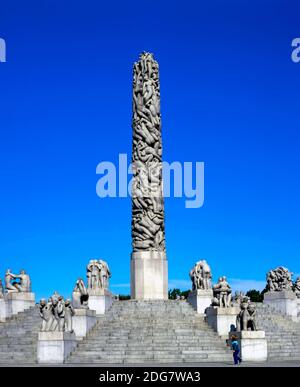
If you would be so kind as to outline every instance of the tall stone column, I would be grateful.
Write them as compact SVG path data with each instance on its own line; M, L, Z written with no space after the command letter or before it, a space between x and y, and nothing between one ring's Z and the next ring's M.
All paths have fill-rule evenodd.
M132 243L133 251L131 257L131 297L138 300L157 299L168 299L168 271L165 246L164 209L162 182L162 149L160 103L160 92L158 64L150 53L142 52L139 61L134 64L133 85L133 120L132 124L133 130L132 165L133 176L132 183Z

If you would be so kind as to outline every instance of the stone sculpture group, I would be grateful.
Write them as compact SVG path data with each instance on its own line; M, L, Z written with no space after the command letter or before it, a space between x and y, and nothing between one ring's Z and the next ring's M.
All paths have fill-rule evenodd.
M158 64L153 58L151 53L143 52L140 57L140 60L134 64L133 93L133 133L132 166L133 175L132 186L132 239L133 251L165 251L164 208L162 189L162 156L161 133L160 100L160 93Z
M19 274L13 274L10 269L7 269L6 273L5 274L5 289L7 293L14 292L31 292L31 281L29 275L24 271L26 270L21 270Z
M204 260L200 260L202 261L198 261L192 269L189 274L192 282L192 290L196 290L200 289L203 290L207 290L211 289L212 285L211 282L212 278L211 269L207 262Z
M87 293L91 293L92 291L96 292L101 289L108 289L109 285L109 278L111 277L111 273L107 263L103 260L91 259L87 266ZM81 285L81 291L85 292L85 290Z
M40 316L42 319L41 332L73 332L72 319L75 313L75 309L89 309L89 299L91 295L95 296L99 292L108 289L111 273L107 261L102 260L91 259L86 267L87 273L87 287L82 278L78 278L72 293L72 301L69 299L64 300L64 298L56 292L48 300L44 299L40 299Z
M73 332L72 323L72 318L75 313L70 299L63 300L65 299L57 293L53 293L55 294L46 301L46 299L40 299L40 316L42 320L41 332L52 332L56 331L65 332Z
M293 273L288 270L287 268L281 266L277 268L272 270L270 270L267 274L267 283L266 290L271 292L276 291L291 291L293 290L293 286L292 277Z
M212 305L215 306L226 308L228 308L232 306L232 290L225 276L223 276L218 279L218 283L213 286L213 295L214 297L212 301Z

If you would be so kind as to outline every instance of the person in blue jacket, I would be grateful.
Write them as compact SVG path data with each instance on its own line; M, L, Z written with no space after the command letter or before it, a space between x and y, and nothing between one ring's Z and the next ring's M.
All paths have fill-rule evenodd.
M233 335L231 338L231 347L233 351L233 357L235 366L236 365L242 362L242 360L240 356L239 357L240 350L238 341L236 336Z

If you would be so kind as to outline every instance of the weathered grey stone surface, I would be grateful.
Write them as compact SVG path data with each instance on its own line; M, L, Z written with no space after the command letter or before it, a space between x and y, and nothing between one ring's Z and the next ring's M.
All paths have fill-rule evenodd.
M81 309L75 309L75 314L73 317L73 329L76 336L76 339L80 339L84 338L97 322L96 314L96 310L85 309L79 308Z
M130 300L128 301L116 301L108 313L102 316L86 338L81 340L66 362L70 364L147 364L156 363L154 364L175 363L216 362L220 361L232 363L232 353L225 343L204 321L202 316L198 315L186 301L164 300L140 301Z
M292 317L296 319L298 318L298 300L294 292L290 291L271 291L273 292L268 292L264 294L264 303L269 305L279 312Z
M0 322L5 322L7 317L8 317L7 311L7 307L6 302L4 299L5 298L0 298Z
M199 314L205 314L205 311L211 304L213 296L213 293L212 289L208 290L204 290L198 289L199 290L194 290L189 293L187 300Z
M7 310L7 317L10 317L19 313L34 306L35 304L35 294L31 292L27 292L23 291L21 292L10 292L5 295L5 298Z
M283 361L300 359L300 322L293 322L291 318L281 313L269 305L262 303L256 303L257 315L257 329L265 331L268 347L268 361Z
M243 362L252 362L267 361L268 357L268 353L267 342L264 331L246 331L244 330L239 332L235 332L234 334L237 338L239 342L240 350L240 354Z
M37 339L40 326L40 319L37 306L35 306L9 318L4 322L0 323L0 366L3 364L9 365L10 364L15 366L19 364L32 364L36 363Z
M140 55L140 60L134 64L133 93L133 123L132 170L133 174L132 187L132 240L133 252L131 256L131 295L133 299L167 299L167 266L165 248L164 207L162 185L162 150L160 104L160 92L158 64L154 59L152 54L144 52Z
M238 314L240 310L239 307L228 307L224 308L213 306L207 308L205 312L206 314L206 320L209 326L213 328L217 332L219 336L226 338L231 330L236 327L236 319Z
M142 251L140 252L133 252L131 256L131 294L133 299L141 300L162 299L168 299L168 267L166 257L164 252L154 251Z
M55 332L39 332L38 337L37 355L37 359L38 363L45 363L47 364L52 363L56 364L59 363L63 363L66 358L77 345L75 333L57 331Z
M96 316L101 315L106 313L111 307L114 301L114 297L112 293L109 291L105 289L100 289L96 291L98 292L91 292L93 293L89 295L88 306L89 304L89 309L92 310L96 311Z

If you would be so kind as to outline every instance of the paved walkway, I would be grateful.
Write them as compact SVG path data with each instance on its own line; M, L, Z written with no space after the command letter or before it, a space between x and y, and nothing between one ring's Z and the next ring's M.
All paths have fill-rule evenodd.
M243 363L240 365L236 366L231 363L169 363L157 364L159 363L151 364L148 363L144 364L95 364L84 364L60 364L56 365L26 364L23 365L19 364L15 365L13 364L1 364L0 367L38 367L42 366L57 367L85 367L87 366L100 368L119 367L123 368L130 367L159 367L163 368L174 367L233 367L300 367L300 360L296 361L273 362L262 362L258 363L252 362Z

